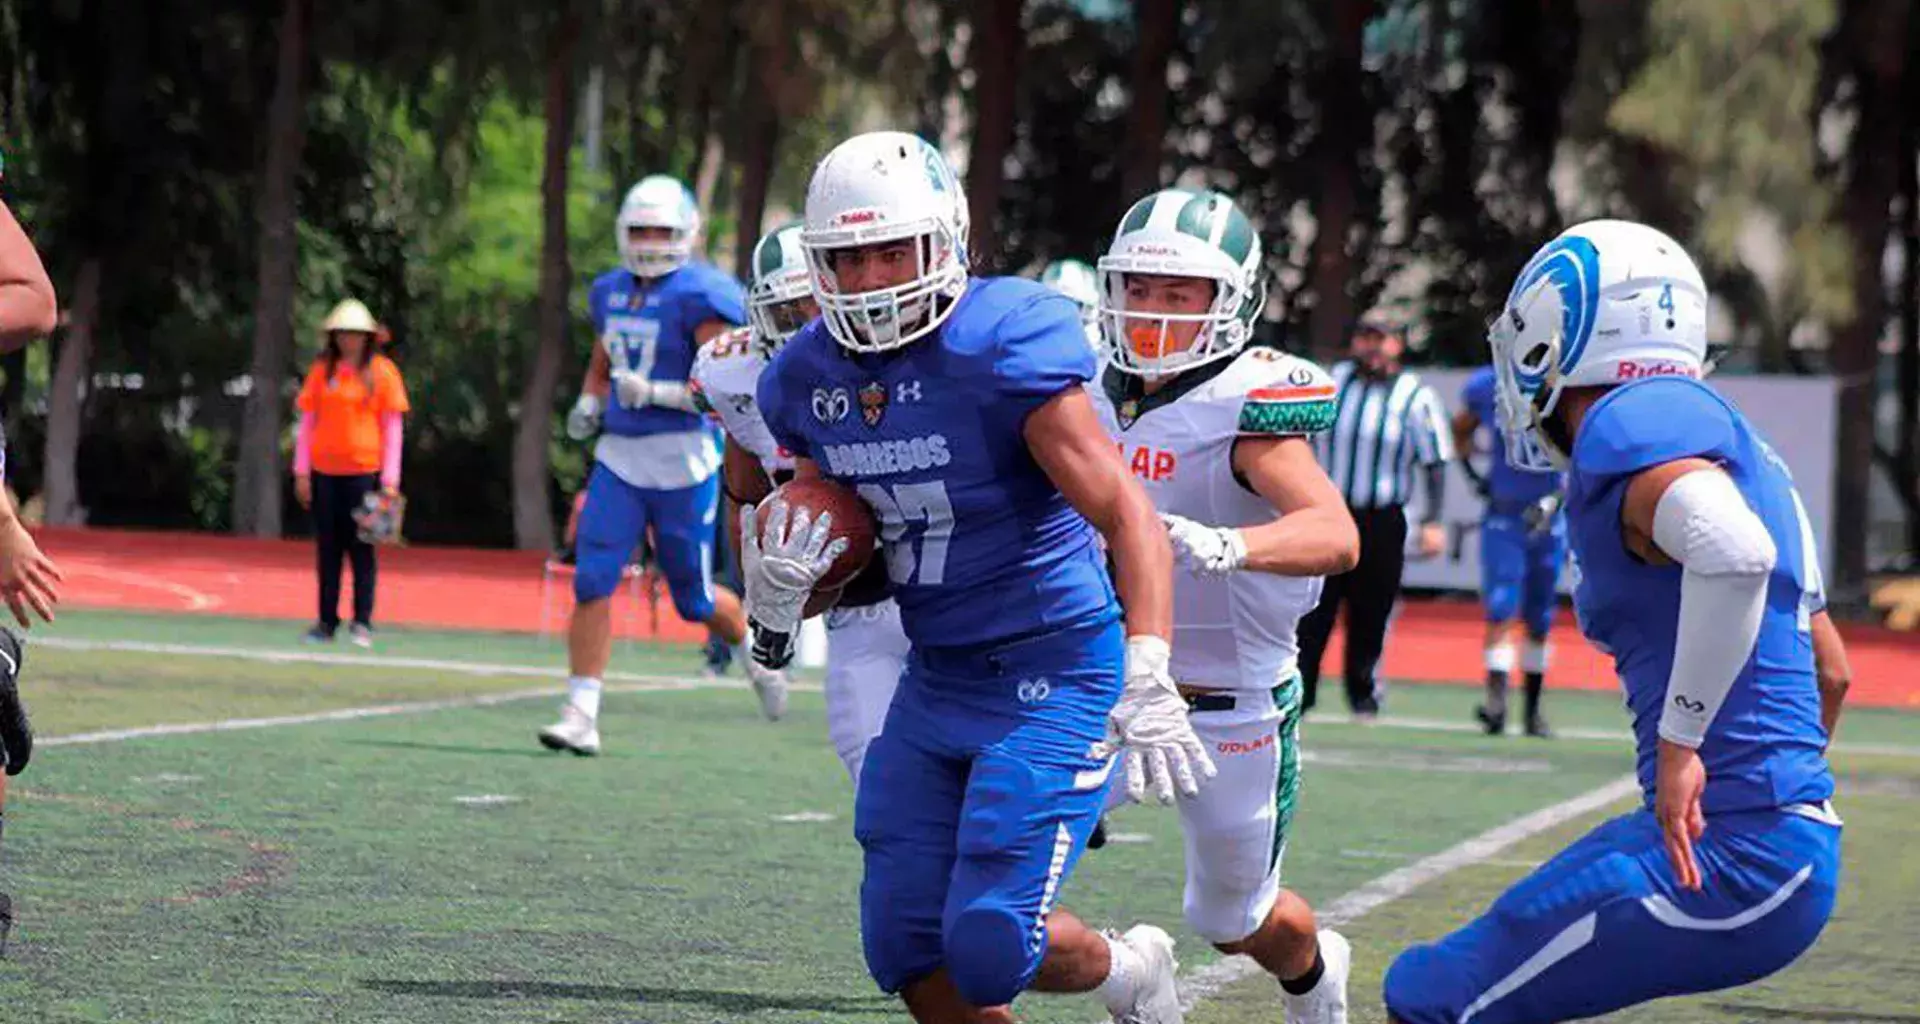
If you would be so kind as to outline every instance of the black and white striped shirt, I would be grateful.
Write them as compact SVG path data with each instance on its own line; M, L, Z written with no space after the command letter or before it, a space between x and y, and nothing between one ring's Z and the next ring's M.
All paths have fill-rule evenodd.
M1339 410L1334 428L1315 438L1316 454L1350 507L1358 509L1403 506L1413 498L1414 465L1437 466L1454 458L1446 409L1437 394L1414 373L1405 371L1380 381L1358 373L1352 359L1335 364L1330 371L1338 394Z

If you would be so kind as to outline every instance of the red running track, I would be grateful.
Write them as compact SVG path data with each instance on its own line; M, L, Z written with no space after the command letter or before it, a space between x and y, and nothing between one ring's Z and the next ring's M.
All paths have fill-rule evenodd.
M315 617L314 552L309 542L258 540L207 534L47 528L36 534L65 573L64 603L76 607L311 621ZM376 622L409 626L533 633L542 630L543 555L528 552L422 547L381 550ZM1389 639L1383 672L1393 681L1457 682L1482 676L1478 608L1465 601L1418 601L1404 604ZM1869 626L1844 628L1856 677L1849 702L1881 706L1920 708L1920 637ZM1565 613L1555 633L1553 685L1611 691L1616 685L1609 660L1577 636ZM628 588L618 599L628 606L615 611L616 629L622 636L684 642L704 640L704 629L680 621L662 593L656 620ZM571 599L571 580L555 579L546 618L548 628L562 630ZM1340 640L1337 632L1326 665L1337 672Z

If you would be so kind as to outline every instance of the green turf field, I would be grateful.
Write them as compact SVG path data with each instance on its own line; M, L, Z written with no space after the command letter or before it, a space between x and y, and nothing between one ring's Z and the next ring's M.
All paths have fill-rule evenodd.
M826 742L820 695L798 693L788 722L764 724L741 686L685 687L699 660L689 649L624 649L616 666L630 690L608 696L601 721L608 753L594 760L548 755L531 738L553 711L553 697L514 695L559 688L560 649L525 637L389 631L371 656L347 647L301 648L289 623L94 614L66 615L29 654L27 686L43 736L438 701L437 709L319 722L46 745L11 791L1 885L16 898L15 946L0 970L5 1021L862 1021L899 1017L865 979L857 936L858 852L849 833L850 789ZM1322 905L1466 839L1614 781L1631 767L1617 701L1603 695L1558 695L1554 721L1575 737L1553 742L1486 739L1457 728L1473 698L1468 688L1398 688L1387 725L1310 720L1306 788L1288 856L1288 883ZM1840 912L1820 946L1800 965L1771 984L1621 1017L1631 1021L1920 1020L1920 957L1912 942L1920 876L1920 717L1880 712L1850 716L1843 737L1862 752L1842 754L1850 870ZM1602 814L1596 811L1431 882L1345 926L1357 945L1356 1021L1378 1021L1377 983L1388 957L1404 943L1441 933ZM1084 859L1065 901L1097 924L1179 923L1179 837L1171 811L1134 807L1116 816L1117 843ZM1220 985L1189 1018L1213 1024L1279 1020L1272 983L1254 979ZM1090 998L1031 999L1021 1005L1024 1020L1090 1022L1103 1016ZM1185 928L1174 927L1185 967L1203 971L1215 959Z

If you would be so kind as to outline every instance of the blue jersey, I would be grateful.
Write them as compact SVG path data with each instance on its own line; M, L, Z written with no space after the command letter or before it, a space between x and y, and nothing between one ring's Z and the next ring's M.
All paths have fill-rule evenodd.
M875 355L851 355L815 320L783 346L759 380L757 398L774 439L789 450L816 462L825 477L855 487L880 522L887 564L907 637L921 646L970 645L1113 619L1119 611L1093 529L1067 502L1029 452L1022 430L1028 414L1056 395L1091 379L1097 370L1074 302L1041 284L1017 278L974 279L939 330L897 351Z
M691 263L649 282L620 267L598 276L590 287L589 308L598 343L607 347L614 372L627 371L655 381L687 382L698 347L694 330L703 323L716 320L737 326L747 323L744 291L734 279L708 264ZM697 413L660 407L626 408L611 396L603 416L603 432L627 437L703 430L703 417Z
M1506 444L1496 404L1496 375L1492 366L1475 370L1462 390L1462 402L1475 418L1493 433L1493 455L1487 477L1489 500L1500 506L1525 506L1560 488L1560 474L1519 469L1509 464L1504 456Z
M1698 750L1708 775L1703 807L1708 814L1824 801L1834 785L1822 752L1826 743L1810 633L1810 616L1824 601L1814 534L1784 463L1743 416L1705 383L1670 376L1616 387L1589 410L1574 445L1566 506L1579 579L1574 599L1584 634L1614 657L1633 719L1638 751L1638 775L1650 806L1653 801L1658 729L1676 642L1682 569L1674 565L1649 566L1628 552L1621 537L1621 503L1630 480L1642 470L1680 458L1698 457L1714 461L1731 477L1775 542L1778 554L1755 647Z

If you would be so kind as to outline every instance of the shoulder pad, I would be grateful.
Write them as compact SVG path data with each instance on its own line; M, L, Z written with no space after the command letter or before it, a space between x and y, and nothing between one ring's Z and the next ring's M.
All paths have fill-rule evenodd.
M1228 373L1238 373L1244 365L1257 371L1247 378L1248 385L1238 420L1238 431L1243 434L1282 436L1299 436L1316 434L1331 428L1337 416L1337 391L1330 376L1315 363L1266 348L1252 348L1240 356Z
M1677 459L1728 452L1738 440L1734 412L1717 393L1698 381L1678 376L1645 380L1617 387L1592 407L1581 424L1572 455L1573 469L1586 475L1613 476L1632 473Z

